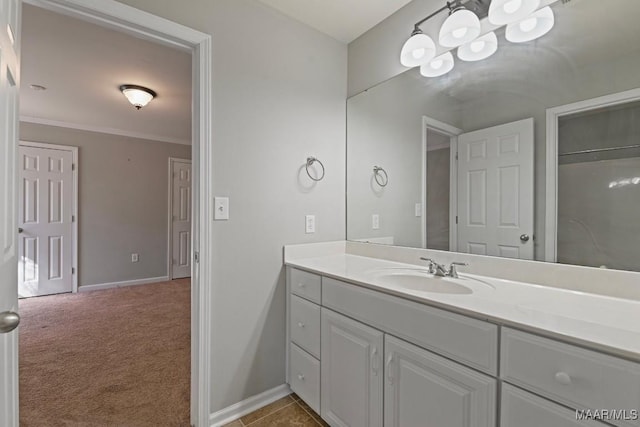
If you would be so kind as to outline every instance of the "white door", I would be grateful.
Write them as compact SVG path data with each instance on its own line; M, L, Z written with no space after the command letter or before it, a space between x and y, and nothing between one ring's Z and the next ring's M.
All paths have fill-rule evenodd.
M385 335L385 400L384 405L385 427L496 427L496 380L490 377L393 337Z
M18 291L20 297L26 297L73 292L73 227L73 155L71 151L26 146L20 145L19 150L19 212L18 216L19 228L19 248Z
M534 209L534 122L532 118L458 135L458 252L525 259L534 259L533 231Z
M383 333L360 323L323 308L321 323L321 415L331 426L346 427L381 427L383 423Z
M20 2L16 0L0 0L0 426L13 427L18 425L18 347L17 343L18 333L15 328L19 319L17 315L17 273L18 269L17 206L18 195L17 186L17 154L19 71Z
M172 250L171 261L171 279L182 278L191 276L191 243L192 183L192 166L190 161L182 160L172 160L172 191L171 214L172 221L171 232L171 246Z

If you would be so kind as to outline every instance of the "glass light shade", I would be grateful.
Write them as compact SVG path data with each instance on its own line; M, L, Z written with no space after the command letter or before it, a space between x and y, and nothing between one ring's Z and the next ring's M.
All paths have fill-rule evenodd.
M150 89L141 86L131 85L123 85L119 88L124 95L134 107L138 110L147 105L156 95L156 93Z
M498 43L497 37L494 32L490 32L458 48L457 53L458 58L464 61L477 61L485 59L491 56L497 51Z
M454 67L454 57L450 52L446 52L420 67L420 75L427 77L436 77L444 75L451 71Z
M546 7L539 10L523 20L507 25L505 33L505 36L508 41L515 43L522 43L534 40L548 33L553 27L555 22L553 12L550 7Z
M489 9L488 19L492 24L500 26L520 21L526 18L538 9L541 0L492 0Z
M401 64L407 67L415 67L424 64L432 59L435 55L436 50L434 41L428 36L420 32L411 36L404 44L401 52L400 59Z
M473 40L480 34L481 28L478 16L474 13L465 9L460 9L455 11L446 19L439 32L439 44L445 47L457 47Z

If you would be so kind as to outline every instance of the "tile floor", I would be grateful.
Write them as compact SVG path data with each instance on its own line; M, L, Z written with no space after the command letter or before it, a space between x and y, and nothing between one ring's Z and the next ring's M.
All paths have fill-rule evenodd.
M328 426L312 409L295 394L291 394L253 412L242 417L238 420L226 425L225 427L271 427L282 426L309 427Z

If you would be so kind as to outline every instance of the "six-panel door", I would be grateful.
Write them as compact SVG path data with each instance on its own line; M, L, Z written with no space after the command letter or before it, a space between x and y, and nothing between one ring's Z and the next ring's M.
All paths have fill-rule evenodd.
M381 427L383 423L383 367L382 362L384 341L382 332L323 308L321 317L321 414L323 419L333 426L342 427Z

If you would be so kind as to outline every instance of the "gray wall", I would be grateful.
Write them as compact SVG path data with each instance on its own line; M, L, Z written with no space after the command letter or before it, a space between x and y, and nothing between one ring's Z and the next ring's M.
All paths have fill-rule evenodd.
M427 205L426 213L427 235L427 248L437 250L450 250L450 159L451 152L450 148L441 148L427 152L427 175L426 179ZM432 136L437 137L435 132L429 131L428 142ZM450 138L445 138L448 143Z
M202 261L212 263L213 283L202 285L211 287L212 338L211 413L285 382L285 288L282 249L284 244L345 239L345 108L347 72L347 46L284 16L254 0L193 0L188 2L148 0L123 0L122 2L212 35L213 39L213 105L214 194L230 196L230 221L214 223L214 258ZM309 155L317 156L326 166L326 179L312 186L301 168ZM316 233L307 235L304 231L304 214L316 214Z
M393 236L395 245L418 247L422 245L421 231L423 218L415 216L415 203L422 203L422 122L425 115L456 127L459 120L457 105L454 99L438 91L438 87L422 86L424 81L417 73L406 73L348 100L347 131L348 144L347 149L347 230L349 239L370 239ZM389 175L389 184L383 189L373 181L373 165L383 166ZM380 215L380 229L372 230L372 214Z
M79 286L161 277L167 276L168 202L168 157L191 158L191 146L172 144L113 135L21 122L20 127L20 139L24 141L49 143L79 147L78 183L79 187L78 260ZM139 253L139 262L131 263L131 253Z

